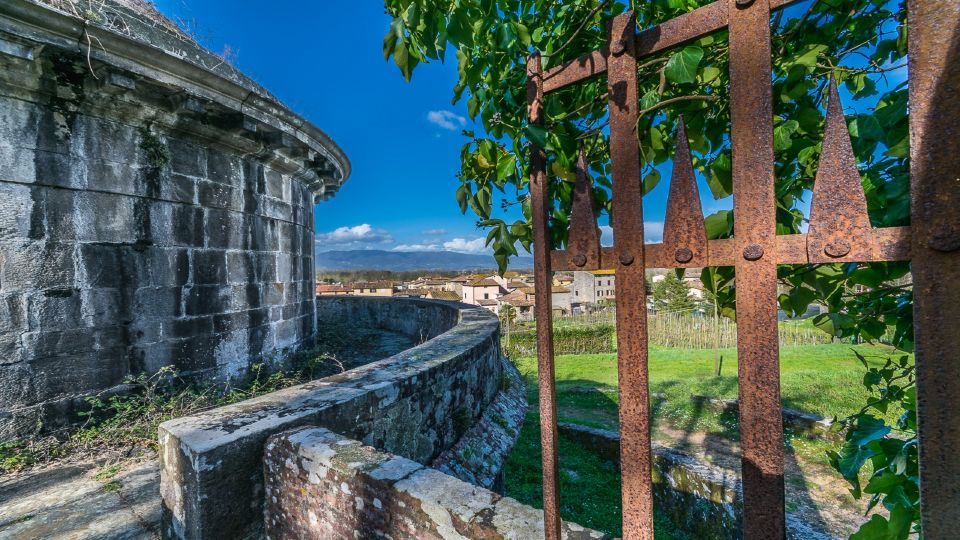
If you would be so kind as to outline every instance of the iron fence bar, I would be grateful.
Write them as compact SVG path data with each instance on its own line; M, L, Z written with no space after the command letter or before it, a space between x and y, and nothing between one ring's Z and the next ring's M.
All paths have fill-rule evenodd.
M777 265L774 175L770 0L728 0L729 30L732 175L734 199L734 237L739 254L735 263L738 361L743 491L743 535L747 540L785 537L783 432L780 401L776 269Z
M716 1L637 33L635 57L639 59L724 28L728 23L728 13L727 0ZM604 47L544 71L544 92L548 93L561 89L607 70L608 48ZM802 0L770 0L770 9L780 9Z
M924 537L929 540L956 538L960 514L960 460L956 454L960 446L960 328L960 223L960 105L957 100L960 90L960 4L955 0L908 0L909 97L912 251L914 306L921 519Z
M644 245L640 159L635 129L639 107L635 52L635 25L633 11L615 17L610 27L608 87L609 93L609 131L613 186L612 213L611 219L614 232L614 249L617 253L616 312L618 343L619 415L621 440L622 514L623 534L625 539L653 540L653 517L647 356Z
M692 260L686 263L680 263L676 260L675 253L668 245L661 243L645 244L644 248L646 267L651 268L699 268L705 266L734 266L741 253L737 250L736 240L728 239L707 240L706 262ZM860 257L847 256L832 258L832 262L865 262L902 261L910 259L911 233L910 227L887 227L870 230L864 240L866 245L865 253ZM778 264L808 264L813 263L808 253L808 234L793 234L791 235L778 235L775 239L777 260ZM551 253L552 269L559 270L578 270L570 259L570 253L566 250L555 250ZM599 270L617 269L617 255L613 247L601 247Z
M552 334L552 308L551 304L552 278L550 254L551 242L548 221L550 201L545 171L546 157L544 149L531 142L530 149L530 184L534 255L535 316L536 320L540 425L541 434L544 526L546 540L559 540L561 526L559 504L556 404L555 396L554 357ZM534 54L529 57L527 65L527 79L528 120L531 124L544 125L543 84L540 54Z

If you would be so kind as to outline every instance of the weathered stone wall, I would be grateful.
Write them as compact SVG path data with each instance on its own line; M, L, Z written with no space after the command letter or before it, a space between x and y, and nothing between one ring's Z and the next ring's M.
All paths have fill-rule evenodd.
M743 513L742 486L738 471L732 473L718 467L701 462L689 455L653 442L652 474L654 503L657 512L668 520L678 529L695 538L710 538L736 540L742 538L741 522ZM559 423L558 428L561 435L577 442L604 458L620 464L620 433L569 423ZM832 540L834 536L816 529L792 513L787 513L787 538L794 540Z
M267 501L264 514L266 537L273 539L322 538L326 539L379 538L434 540L455 538L510 539L536 539L544 536L542 511L457 479L413 461L374 449L321 428L301 428L273 436L267 444L264 455ZM562 535L568 540L605 538L603 534L564 521Z
M292 129L282 107L238 73L200 69L183 58L208 59L210 53L177 39L181 57L174 57L139 36L118 32L21 0L4 0L0 6L0 440L68 425L89 394L122 390L125 376L171 365L185 375L226 378L242 375L249 364L311 339L316 331L313 274L313 197L327 188L314 169L334 168L342 181L346 161L334 163L317 154L325 145L297 139L282 130ZM158 42L165 39L164 29L139 22ZM229 92L248 95L250 106L234 101ZM99 45L87 51L83 32Z
M452 328L457 324L460 314L458 309L438 309L437 304L428 302L402 301L389 297L326 296L316 297L318 321L321 325L328 322L340 325L376 328L401 333L414 338L421 342L428 340Z
M438 324L456 323L453 327L425 327L415 333L437 337L397 355L333 376L192 416L172 420L160 425L161 491L164 507L163 534L168 537L202 539L246 536L262 527L263 482L263 447L270 435L303 425L317 425L418 462L427 464L460 439L500 392L503 367L499 346L499 322L495 315L479 307L433 300L356 298L342 304L370 303L400 319L429 321Z

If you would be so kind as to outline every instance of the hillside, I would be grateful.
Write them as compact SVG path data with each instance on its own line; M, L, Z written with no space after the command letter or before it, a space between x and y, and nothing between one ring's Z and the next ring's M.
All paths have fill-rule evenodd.
M492 255L470 254L447 251L401 252L377 250L351 250L347 251L329 251L316 253L316 270L351 270L368 269L398 271L425 270L449 270L453 271L466 270L493 269L497 267ZM517 270L533 268L532 256L512 258L510 269Z

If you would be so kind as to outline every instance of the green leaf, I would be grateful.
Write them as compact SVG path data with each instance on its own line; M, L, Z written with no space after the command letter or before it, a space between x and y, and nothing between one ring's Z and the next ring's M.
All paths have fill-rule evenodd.
M707 176L707 182L715 199L721 199L732 195L732 165L730 155L726 153L722 153L715 158L710 166L709 174Z
M526 26L520 23L515 23L515 30L520 41L525 47L529 47L532 42L530 32Z
M401 40L397 45L394 51L394 61L408 83L411 79L413 69L418 62L418 60L410 55L406 43Z
M828 49L828 46L824 44L816 44L812 45L809 45L804 48L804 52L798 56L795 60L796 63L812 69L816 66L818 56L823 53Z
M651 191L659 182L661 178L661 173L656 169L654 169L643 178L643 194L645 195Z
M775 151L782 151L790 148L793 144L792 135L798 131L799 123L795 120L788 120L774 127L774 147Z
M546 148L547 144L547 132L544 127L536 124L527 124L524 128L524 134L527 138L541 149Z
M501 155L497 162L496 166L497 170L497 178L499 181L503 181L513 175L516 170L516 156L512 154Z
M703 57L703 49L695 46L688 46L671 56L666 65L664 72L667 79L675 83L681 84L694 82L696 78L696 74L699 63Z
M863 524L858 531L849 537L849 540L889 540L888 531L888 523L886 518L874 513L869 521Z
M732 213L726 209L707 216L704 221L707 237L709 239L716 239L728 233L731 228Z
M905 476L899 475L889 471L887 471L879 476L872 478L864 488L863 491L870 494L885 493L895 486L901 484L906 480Z
M876 141L882 141L884 138L884 130L874 115L866 114L858 114L855 120L857 132L857 136L862 139Z
M860 417L854 427L848 435L848 440L853 443L862 447L871 442L882 438L888 434L891 430L881 419L867 415Z

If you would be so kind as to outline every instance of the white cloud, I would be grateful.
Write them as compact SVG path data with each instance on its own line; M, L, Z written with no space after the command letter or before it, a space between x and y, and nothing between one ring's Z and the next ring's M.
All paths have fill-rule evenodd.
M458 115L451 111L445 110L439 110L437 111L429 111L427 114L427 120L431 123L443 129L454 131L458 129L461 129L466 126L466 119L462 116Z
M443 248L441 245L433 243L421 243L417 244L401 244L394 247L391 251L406 252L435 251L439 251Z
M377 244L387 244L395 242L392 236L387 230L375 228L366 223L350 227L340 227L330 232L317 234L316 241L318 248L359 249L373 247Z
M485 246L485 238L479 237L474 239L454 238L443 243L443 248L446 250L467 253L483 253L491 251Z
M443 228L437 228L424 230L421 233L427 236L441 236L446 235L448 231Z
M656 221L644 222L644 226L645 242L650 243L657 243L662 242L663 236L663 222ZM600 225L601 235L601 246L613 246L613 231L612 226Z
M659 221L655 222L645 222L644 226L645 242L656 243L662 242L663 238L663 231L664 223Z

